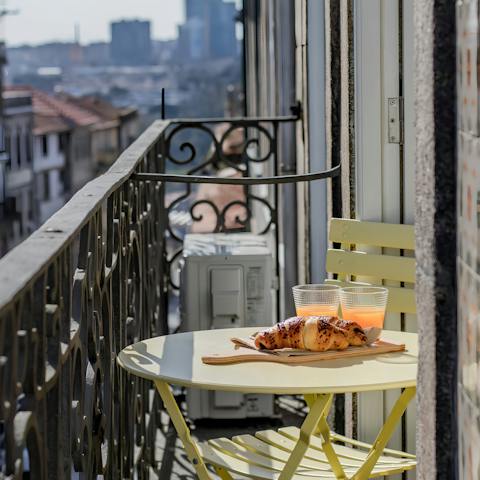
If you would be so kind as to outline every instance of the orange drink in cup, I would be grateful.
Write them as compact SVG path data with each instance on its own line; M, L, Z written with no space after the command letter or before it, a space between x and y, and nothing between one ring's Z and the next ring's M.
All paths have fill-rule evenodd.
M337 316L340 302L339 293L340 289L337 285L319 284L309 284L307 285L298 285L292 288L294 298L297 316L303 317L308 316Z
M362 328L373 327L377 327L383 329L388 292L387 288L381 287L345 287L340 290L340 299L343 319L357 322Z

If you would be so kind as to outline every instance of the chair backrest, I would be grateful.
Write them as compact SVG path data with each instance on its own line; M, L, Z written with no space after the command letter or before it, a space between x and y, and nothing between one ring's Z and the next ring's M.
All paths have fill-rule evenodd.
M342 245L341 247L328 249L326 261L326 269L328 273L335 274L336 278L326 282L347 286L364 285L383 285L389 289L389 294L387 308L388 312L415 314L416 309L414 285L415 279L415 261L413 257L415 245L414 226L369 222L335 218L330 221L329 241Z

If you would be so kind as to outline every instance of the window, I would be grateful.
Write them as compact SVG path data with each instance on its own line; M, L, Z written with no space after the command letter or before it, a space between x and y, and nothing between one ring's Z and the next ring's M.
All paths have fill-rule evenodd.
M66 148L66 134L60 133L58 135L58 148L59 152L65 152Z
M50 198L50 188L49 173L48 171L43 173L43 194L44 201L48 201Z
M59 178L61 186L60 187L62 193L66 193L67 191L67 179L66 170L63 168L59 170Z
M26 133L25 134L26 154L26 162L29 164L31 164L32 160L32 143L31 145L32 139L28 132Z
M33 191L30 191L29 194L28 216L29 221L33 222L34 220L34 207L35 205Z
M10 130L9 128L5 128L5 138L4 143L5 149L8 155L8 158L6 162L6 169L9 170L11 169L11 141Z
M16 135L16 140L17 160L17 168L21 168L22 164L22 139L21 132L17 132Z
M41 140L42 152L45 157L46 156L48 155L48 139L47 135L43 135L41 136Z
M6 146L5 142L6 138L6 127L5 129L1 123L0 125L0 151L4 151L6 150Z

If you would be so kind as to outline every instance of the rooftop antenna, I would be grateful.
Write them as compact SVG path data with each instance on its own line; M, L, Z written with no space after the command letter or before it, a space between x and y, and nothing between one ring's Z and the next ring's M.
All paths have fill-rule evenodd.
M9 15L16 15L20 13L20 10L18 9L8 9L6 6L6 0L4 0L0 2L0 17L3 17Z
M4 43L6 42L5 35L5 24L4 17L11 15L16 15L20 12L19 11L18 9L8 9L6 6L6 1L8 0L0 0L0 43L6 44Z
M162 88L161 91L161 119L164 120L165 120L165 88Z

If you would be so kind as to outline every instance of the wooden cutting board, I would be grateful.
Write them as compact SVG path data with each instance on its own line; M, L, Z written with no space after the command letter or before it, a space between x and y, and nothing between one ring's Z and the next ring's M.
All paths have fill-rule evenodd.
M356 347L352 346L342 351L313 352L290 349L285 349L272 351L262 350L256 350L252 339L246 339L232 338L232 352L229 354L213 354L202 357L203 363L210 365L224 365L248 362L270 362L284 364L301 364L315 362L364 356L388 353L394 352L405 351L405 345L387 342L380 339L370 345Z

